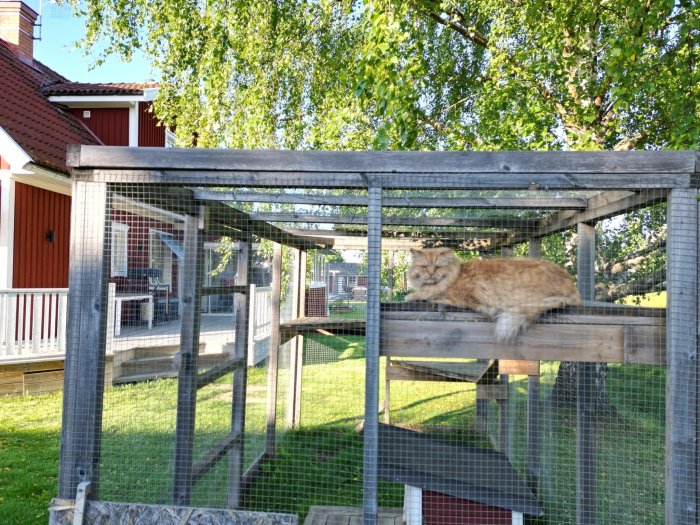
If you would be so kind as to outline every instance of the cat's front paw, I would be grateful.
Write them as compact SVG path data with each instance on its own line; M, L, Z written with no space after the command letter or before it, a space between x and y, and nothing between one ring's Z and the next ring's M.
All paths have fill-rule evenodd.
M413 302L418 301L423 299L419 294L415 293L411 293L406 296L405 299L406 302Z

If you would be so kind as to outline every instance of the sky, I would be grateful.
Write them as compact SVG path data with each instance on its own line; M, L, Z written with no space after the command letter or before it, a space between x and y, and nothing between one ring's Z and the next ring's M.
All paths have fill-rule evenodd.
M115 57L109 59L102 65L90 71L89 65L95 61L95 57L84 57L82 50L76 49L75 43L84 36L84 21L73 16L68 6L58 6L46 0L25 0L30 7L38 12L40 1L42 2L42 16L41 39L34 42L34 57L71 81L82 82L133 82L140 83L156 80L144 56L138 53L131 62L124 62Z

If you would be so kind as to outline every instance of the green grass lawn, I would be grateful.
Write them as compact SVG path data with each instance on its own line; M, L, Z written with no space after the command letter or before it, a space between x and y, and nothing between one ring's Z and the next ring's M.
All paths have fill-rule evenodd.
M262 474L245 504L250 509L286 511L304 516L310 505L360 505L362 496L362 435L358 430L364 412L364 339L357 337L306 336L301 430L278 432L278 456L262 467ZM607 385L618 416L600 421L597 447L600 523L662 523L664 498L663 406L664 368L611 365ZM101 499L168 503L171 489L177 383L172 379L106 389L104 406ZM0 398L0 524L48 523L48 503L56 491L61 404L61 394ZM486 447L486 441L474 432L474 387L460 383L392 382L392 421L424 430L448 427L450 438ZM575 486L575 414L545 412L543 423L543 452L541 494L547 517L537 523L561 524L573 523ZM228 431L230 419L230 375L198 392L195 458L199 458ZM266 368L250 368L248 388L246 458L248 464L264 450L266 402ZM523 469L525 460L526 382L521 377L512 378L509 423L513 436L509 453L516 468ZM200 481L192 499L195 506L225 506L226 464L224 460ZM400 485L380 482L380 505L400 506L403 498ZM280 373L278 427L283 428L288 379L285 368ZM551 388L556 372L556 363L545 363L542 372L543 394Z

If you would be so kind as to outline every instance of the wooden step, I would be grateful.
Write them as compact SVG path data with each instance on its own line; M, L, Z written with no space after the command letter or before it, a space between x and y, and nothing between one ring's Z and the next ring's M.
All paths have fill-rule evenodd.
M113 384L131 383L162 378L166 378L177 377L178 373L173 364L174 356L164 357L155 357L134 359L121 363L121 370L122 374L117 378L113 380ZM198 356L198 369L200 372L208 369L230 358L229 354L217 353L219 354L202 354Z

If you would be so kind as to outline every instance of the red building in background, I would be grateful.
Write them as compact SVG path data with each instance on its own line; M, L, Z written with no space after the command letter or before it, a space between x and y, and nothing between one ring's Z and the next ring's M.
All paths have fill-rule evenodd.
M156 84L105 83L101 84L72 82L33 58L34 32L37 13L20 0L0 0L0 361L45 353L62 354L65 343L65 310L68 281L71 204L71 183L65 155L69 144L145 147L166 147L174 144L174 135L158 122L151 110L158 89ZM153 208L138 207L122 196L115 196L112 203L111 279L117 292L151 292L155 306L176 297L180 218ZM147 276L158 275L156 289L167 299L159 298ZM152 321L155 313L151 311L145 314ZM144 318L138 308L134 315Z

